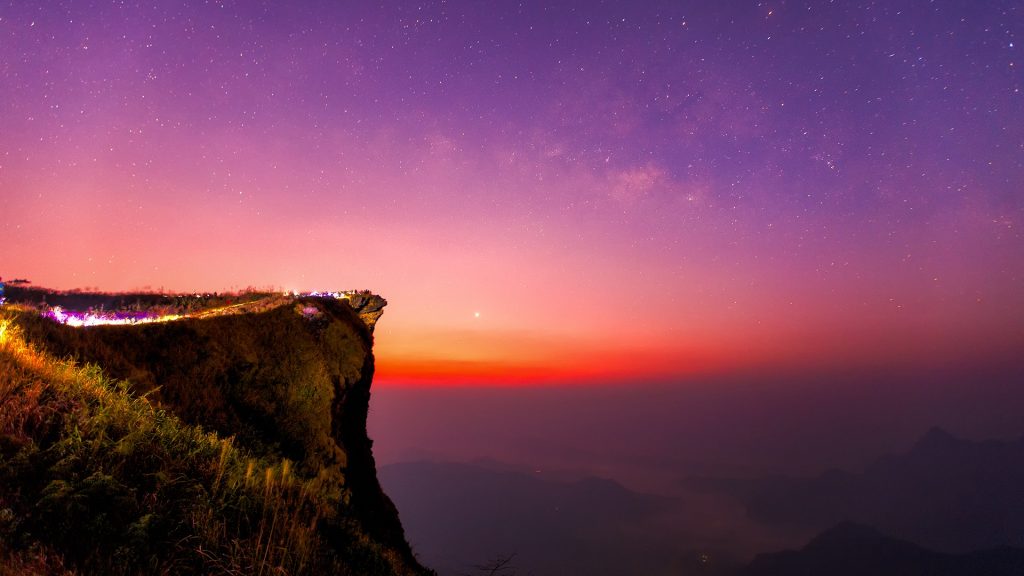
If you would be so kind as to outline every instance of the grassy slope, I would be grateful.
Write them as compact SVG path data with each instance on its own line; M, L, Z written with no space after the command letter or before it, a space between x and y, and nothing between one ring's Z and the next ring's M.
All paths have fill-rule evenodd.
M44 321L31 311L5 310L0 317L0 554L0 574L30 571L59 574L66 565L81 573L378 574L422 574L409 552L396 521L367 528L373 512L394 517L390 502L378 491L365 430L365 407L345 398L367 399L372 365L368 334L344 303L314 301L321 313L311 319L297 313L311 302L283 306L258 313L162 324L74 329ZM360 454L359 466L349 460L348 452Z

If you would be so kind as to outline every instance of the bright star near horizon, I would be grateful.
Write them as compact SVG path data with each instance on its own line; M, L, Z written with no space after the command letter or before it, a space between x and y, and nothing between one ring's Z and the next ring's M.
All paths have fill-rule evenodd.
M1001 354L1019 340L1024 311L1024 214L1019 129L1024 123L1018 53L1021 2L928 3L911 0L700 3L604 2L496 3L492 11L466 0L437 3L218 3L154 0L147 2L15 2L0 8L0 223L5 251L1 269L55 290L93 285L112 292L156 285L178 292L259 285L287 286L300 294L317 287L368 287L397 304L386 316L380 363L403 361L409 376L442 379L411 358L449 358L464 342L439 316L461 327L465 303L482 303L495 312L471 346L495 368L538 362L535 374L563 374L572 355L574 372L635 378L638 364L671 376L736 367L730 351L742 347L746 363L875 362L905 354L927 363L940 354ZM651 352L643 363L616 360L606 350L626 326L631 343ZM296 256L311 249L348 255L343 268ZM656 312L639 321L635 306L609 306L609 288ZM545 300L563 294L555 327ZM890 294L903 304L898 321L891 316Z

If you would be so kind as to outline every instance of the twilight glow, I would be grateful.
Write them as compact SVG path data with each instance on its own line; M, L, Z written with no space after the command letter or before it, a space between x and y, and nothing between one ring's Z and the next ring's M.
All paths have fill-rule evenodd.
M843 370L853 367L986 363L1012 361L1024 346L1024 95L1020 70L1024 13L1019 2L723 2L500 3L182 2L14 3L0 8L0 274L55 288L226 290L249 287L305 291L324 285L372 289L390 302L376 333L378 381L521 383L679 376L742 370Z

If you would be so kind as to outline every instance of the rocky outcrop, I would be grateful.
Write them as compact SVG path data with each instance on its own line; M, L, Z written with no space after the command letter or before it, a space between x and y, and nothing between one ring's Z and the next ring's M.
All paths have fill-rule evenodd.
M387 303L385 299L368 291L349 293L347 300L348 303L372 333L377 321L383 313L383 309Z
M352 292L343 295L269 295L228 303L218 295L220 308L200 309L174 321L75 327L44 318L36 308L16 309L16 321L27 340L51 356L99 366L107 376L126 381L135 395L142 395L186 422L234 438L235 444L257 455L294 462L296 472L340 493L344 522L352 522L381 549L394 574L424 574L406 541L395 507L380 488L366 425L374 368L372 328L382 315L386 300L369 292ZM320 538L328 545L346 546L344 525L323 523ZM79 302L89 302L82 294L74 295Z

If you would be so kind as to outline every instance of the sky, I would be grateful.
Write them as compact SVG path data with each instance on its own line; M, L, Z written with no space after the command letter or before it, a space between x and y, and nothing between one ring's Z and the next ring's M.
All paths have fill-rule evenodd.
M529 384L658 381L737 374L933 369L1012 362L1024 345L1024 6L1013 0L739 2L193 2L10 1L0 5L0 274L59 289L222 291L250 287L301 290L371 289L390 301L376 332L377 381L386 384Z

